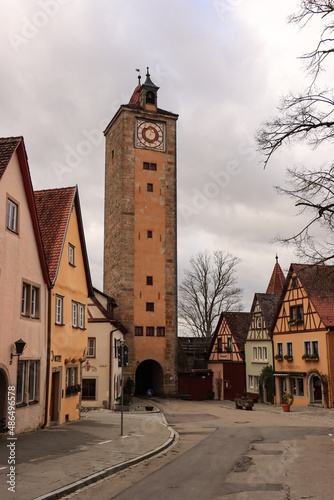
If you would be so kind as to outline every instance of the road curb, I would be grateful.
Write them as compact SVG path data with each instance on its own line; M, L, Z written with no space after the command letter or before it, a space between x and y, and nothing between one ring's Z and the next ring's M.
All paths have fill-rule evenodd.
M68 485L43 495L35 498L34 500L57 500L82 488L98 481L138 463L162 452L172 445L177 437L177 433L172 428L165 424L170 432L170 437L162 445L147 453L139 456L135 458L110 467L101 471L88 476Z

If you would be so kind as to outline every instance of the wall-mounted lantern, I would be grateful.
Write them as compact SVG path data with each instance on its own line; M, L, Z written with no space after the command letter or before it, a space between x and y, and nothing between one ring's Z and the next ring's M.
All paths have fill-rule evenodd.
M18 358L22 355L23 351L26 346L26 342L25 342L21 339L19 339L19 340L15 342L15 349L16 353L15 354L11 353L11 357L10 364L12 364L12 360L14 356L18 356Z

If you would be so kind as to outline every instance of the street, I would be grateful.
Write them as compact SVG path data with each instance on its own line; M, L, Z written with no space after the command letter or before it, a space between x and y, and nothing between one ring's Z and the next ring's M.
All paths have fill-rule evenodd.
M146 461L88 488L70 496L85 500L94 496L100 500L115 498L119 500L143 500L149 498L193 500L202 499L217 500L223 498L240 500L267 499L297 500L302 498L324 500L332 500L334 487L332 469L334 449L334 421L333 411L315 408L302 410L293 407L291 414L283 413L280 407L266 407L257 404L253 411L236 410L229 402L202 402L162 400L157 405L164 413L168 423L179 433L179 441L170 449L159 456Z

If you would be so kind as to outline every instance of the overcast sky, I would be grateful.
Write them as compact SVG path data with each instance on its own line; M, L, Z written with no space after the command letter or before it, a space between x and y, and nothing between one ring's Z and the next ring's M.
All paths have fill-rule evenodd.
M265 292L277 255L284 271L296 259L292 251L272 242L276 235L290 236L302 223L291 200L277 195L272 186L283 183L286 166L303 161L304 150L288 149L277 155L265 171L254 143L254 136L264 120L274 115L279 96L304 85L305 74L297 57L313 46L310 31L300 32L296 26L287 24L287 16L294 12L297 2L290 0L173 0L166 1L110 0L2 0L0 21L1 61L0 95L1 105L0 137L24 135L34 189L53 188L78 184L93 282L94 286L102 288L103 258L104 137L102 131L122 103L127 103L137 83L136 68L140 68L143 78L149 65L153 83L159 86L158 107L178 114L178 262L180 279L191 255L204 250L224 250L242 259L238 269L238 285L244 289L244 311L249 310L255 292Z

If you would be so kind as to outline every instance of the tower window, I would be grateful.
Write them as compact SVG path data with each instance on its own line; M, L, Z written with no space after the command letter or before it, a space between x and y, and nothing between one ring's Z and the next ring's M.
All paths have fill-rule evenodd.
M154 303L148 302L146 302L146 311L148 311L153 312L154 310Z
M153 192L153 184L151 183L147 183L147 191L149 192Z
M152 238L153 237L153 233L152 230L148 230L147 233L147 238Z
M164 337L165 335L165 327L157 327L157 336L160 337Z
M146 285L153 285L153 276L146 276Z
M154 327L146 327L146 336L154 336Z
M149 90L146 94L146 103L153 104L155 104L155 96L154 92L150 91Z
M156 171L157 169L157 164L155 163L143 162L143 169L147 170L151 170Z
M136 326L135 329L135 336L143 336L143 327L141 326Z

